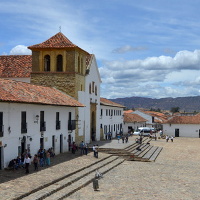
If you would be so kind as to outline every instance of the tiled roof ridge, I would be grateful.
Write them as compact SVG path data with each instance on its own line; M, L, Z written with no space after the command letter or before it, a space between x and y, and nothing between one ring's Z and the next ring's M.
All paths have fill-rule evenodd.
M125 111L124 116L124 121L126 122L130 122L128 123L133 122L146 122L147 120L139 115L134 113L126 113Z
M100 103L103 103L101 104L110 106L119 107L124 107L122 108L126 107L122 105L111 101L105 98L101 97L100 98Z
M59 48L74 47L78 47L78 46L72 43L63 33L59 32L58 33L51 37L45 41L41 43L33 45L28 47L29 49L40 48Z
M196 115L192 116L175 116L170 119L166 121L165 122L165 123L176 124L199 124L200 122L200 115Z

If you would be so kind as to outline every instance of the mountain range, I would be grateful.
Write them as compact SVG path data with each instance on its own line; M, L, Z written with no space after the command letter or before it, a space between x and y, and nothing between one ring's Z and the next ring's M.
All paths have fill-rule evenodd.
M180 111L187 112L199 112L200 110L200 96L194 96L190 97L184 97L170 98L172 97L166 98L162 98L158 99L142 97L126 97L124 98L108 99L114 102L118 103L125 106L127 110L128 109L135 109L140 108L149 109L171 110L171 108L178 107L179 107Z

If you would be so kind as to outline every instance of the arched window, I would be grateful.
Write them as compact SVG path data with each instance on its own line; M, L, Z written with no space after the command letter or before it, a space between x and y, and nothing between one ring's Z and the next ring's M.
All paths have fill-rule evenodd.
M62 55L58 55L57 58L57 70L58 72L62 72L63 70L63 59Z
M44 58L44 71L50 71L50 56L49 55L45 55Z

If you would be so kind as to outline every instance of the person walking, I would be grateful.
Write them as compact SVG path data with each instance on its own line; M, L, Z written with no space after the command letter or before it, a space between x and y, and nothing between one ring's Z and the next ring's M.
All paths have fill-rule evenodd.
M24 160L25 170L26 168L26 174L30 173L29 172L29 167L31 163L31 159L29 158L27 154L26 155L26 156Z
M169 140L169 136L167 134L166 136L166 142L170 141Z
M173 136L171 136L170 140L171 138L171 142L173 142Z

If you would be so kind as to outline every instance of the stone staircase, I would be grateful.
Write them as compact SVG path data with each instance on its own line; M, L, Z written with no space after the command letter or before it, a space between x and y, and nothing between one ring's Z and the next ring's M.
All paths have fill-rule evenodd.
M123 149L122 149L102 148L98 150L109 154L120 156L127 160L132 161L139 161L148 162L155 161L158 156L162 150L162 147L158 147L150 145L150 141L153 140L148 138L149 137L144 137L143 140L142 144L134 143Z

